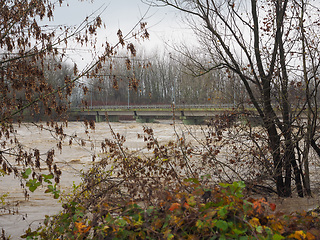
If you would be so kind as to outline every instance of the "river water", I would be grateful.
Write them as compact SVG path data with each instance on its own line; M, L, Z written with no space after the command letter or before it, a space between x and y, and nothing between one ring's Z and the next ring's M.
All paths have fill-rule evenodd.
M39 127L32 124L22 124L20 127L16 126L17 133L16 134L21 143L27 148L38 148L42 154L52 149L55 149L55 161L62 171L61 181L59 185L61 191L69 192L72 187L73 183L77 184L81 181L80 174L80 170L84 170L89 168L92 162L92 157L94 154L99 155L101 143L106 138L112 139L112 135L110 127L107 123L96 123L95 130L89 130L85 134L86 126L81 122L69 122L67 128L64 128L64 133L71 136L77 136L78 139L83 139L94 144L96 147L92 148L92 144L88 143L84 146L74 141L71 147L67 139L63 144L63 148L61 152L56 147L58 141L53 134L46 130L41 130ZM22 232L30 227L34 229L41 223L46 215L58 213L61 208L61 205L58 200L54 200L49 194L44 194L45 189L41 188L30 194L30 199L25 201L23 190L20 186L19 180L11 176L0 177L0 196L6 192L10 195L5 199L10 205L12 210L17 212L13 214L6 211L0 211L0 231L3 227L7 235L11 235L12 239L18 239ZM111 127L114 132L123 135L126 139L125 146L132 150L141 149L144 145L143 139L138 138L138 134L143 134L143 125L131 121L118 123L111 123ZM172 121L163 121L160 123L150 123L145 125L154 129L154 133L160 141L167 142L175 138ZM184 126L178 123L177 128L181 128Z
M86 126L81 122L70 122L64 131L67 135L74 136L93 142L96 147L92 147L90 143L85 146L74 142L70 147L68 141L64 141L62 152L58 151L56 146L57 142L53 134L32 124L22 124L21 127L16 126L18 138L25 147L38 148L43 154L53 148L56 149L55 161L62 171L60 186L60 190L65 193L69 192L73 184L81 181L80 174L80 170L84 170L89 168L92 162L92 154L100 155L100 143L106 138L112 138L112 134L108 123L96 123L95 130L89 130L85 134ZM44 189L40 188L30 195L30 200L25 200L23 192L20 186L20 182L11 176L0 177L0 196L5 193L10 193L6 200L10 205L12 209L17 212L13 214L0 210L0 229L5 229L7 235L11 235L12 239L18 239L23 232L30 227L34 229L41 223L46 215L58 213L61 208L61 204L58 200L54 200L50 195L43 193ZM136 150L145 147L143 139L138 137L138 134L143 134L143 126L146 125L154 130L154 134L160 142L166 142L176 139L176 133L181 134L186 131L186 127L180 123L173 125L171 121L162 121L158 123L139 124L132 121L117 123L111 123L112 130L126 137L125 146L132 150ZM292 211L304 209L308 210L319 205L319 197L317 194L312 198L299 199L297 198L284 199L274 198L272 200L277 202L278 207L285 211ZM193 126L188 128L192 135L201 138L201 128L197 126Z

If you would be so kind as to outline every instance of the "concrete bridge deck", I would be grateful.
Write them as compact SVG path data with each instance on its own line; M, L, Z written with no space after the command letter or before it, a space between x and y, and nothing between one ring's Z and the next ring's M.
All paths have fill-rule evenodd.
M237 111L233 104L203 105L200 104L196 105L144 105L134 106L136 105L128 106L95 106L87 108L74 108L70 110L71 114L80 116L85 117L91 117L95 118L96 122L106 121L106 115L110 122L111 121L119 121L119 116L131 116L136 119L137 122L153 122L156 118L171 117L180 118L186 124L200 124L204 119L229 112ZM247 110L250 106L246 106Z

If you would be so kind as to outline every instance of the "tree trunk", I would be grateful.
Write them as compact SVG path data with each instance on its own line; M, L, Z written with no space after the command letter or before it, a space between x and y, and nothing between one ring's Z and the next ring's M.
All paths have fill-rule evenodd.
M293 144L291 139L290 143L291 142L289 149L290 149L290 153L288 155L289 160L294 172L294 176L295 182L297 188L297 192L299 197L304 197L302 181L301 180L301 172L298 166L295 156L295 154Z
M268 133L269 143L270 148L272 152L272 156L274 165L274 178L276 182L276 187L278 196L283 197L288 197L286 189L288 187L284 185L284 183L282 174L283 164L283 160L281 159L280 148L280 139L277 132L275 124L271 121L270 116L271 115L266 113L264 120L264 123ZM291 185L290 188L291 190Z

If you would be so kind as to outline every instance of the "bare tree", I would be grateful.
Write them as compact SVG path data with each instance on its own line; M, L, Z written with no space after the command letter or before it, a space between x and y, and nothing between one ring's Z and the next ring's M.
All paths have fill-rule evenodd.
M61 172L53 161L54 151L42 153L37 149L24 148L15 134L15 127L14 122L21 122L26 114L39 113L40 109L48 116L61 116L68 109L71 93L76 83L85 76L93 79L98 76L104 62L116 53L118 47L123 47L133 54L135 53L134 45L127 40L135 32L135 27L139 27L136 37L148 38L148 34L144 23L138 22L126 36L119 30L117 34L119 40L112 44L106 41L100 50L101 54L96 53L96 45L97 29L103 26L101 17L102 9L89 16L75 27L51 26L50 22L53 18L54 9L65 2L61 0L57 1L43 0L0 0L0 127L0 172L4 174L12 173L22 181L30 175L39 184L43 181L42 174L38 171L41 165L47 165L50 173L58 183ZM80 71L75 63L71 71L64 69L62 62L67 54L68 45L75 44L92 49L93 61ZM49 120L48 128L60 142L56 145L61 149L61 142L65 137L63 130L64 124ZM63 79L56 74L64 72ZM80 84L85 93L86 86Z
M316 36L319 31L319 19L318 15L319 7L312 5L312 1L266 0L237 1L223 0L218 1L210 0L157 0L158 5L171 6L185 13L192 27L199 37L205 52L211 57L211 64L197 65L199 71L213 71L217 69L225 69L228 75L231 71L240 78L257 113L263 120L263 126L268 137L268 143L272 158L277 192L279 196L288 197L292 195L292 175L300 197L311 194L308 167L308 155L311 142L316 149L315 129L317 122L317 98L319 55L319 41ZM300 89L299 95L293 90L292 85ZM303 156L302 163L300 157L301 151Z

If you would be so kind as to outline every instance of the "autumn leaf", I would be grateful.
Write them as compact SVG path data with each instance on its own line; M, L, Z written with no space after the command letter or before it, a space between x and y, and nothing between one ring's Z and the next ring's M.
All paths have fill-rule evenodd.
M309 214L313 217L317 217L318 215L319 214L313 211L312 210Z
M267 203L265 199L266 198L260 198L262 199L257 199L257 200L253 202L253 207L254 211L258 214L263 214L265 210L264 204L265 206Z
M80 222L75 222L75 226L77 229L77 231L75 231L75 234L80 233L80 234L83 233L87 233L91 228L91 226L87 226L84 224Z
M274 211L275 211L276 207L276 204L272 203L269 204L271 210Z
M288 238L291 238L301 240L306 239L307 235L301 230L300 231L296 231L288 236Z
M261 225L259 219L255 217L253 218L249 221L249 222L251 226L256 227Z
M312 233L308 232L306 234L306 239L309 240L315 240L316 238Z
M169 209L171 211L173 211L180 208L181 205L178 203L173 203Z
M273 229L281 233L282 233L284 232L284 228L281 222L277 221L275 221L273 225L272 223L272 229Z
M191 208L190 207L190 205L186 202L182 205L187 209Z

